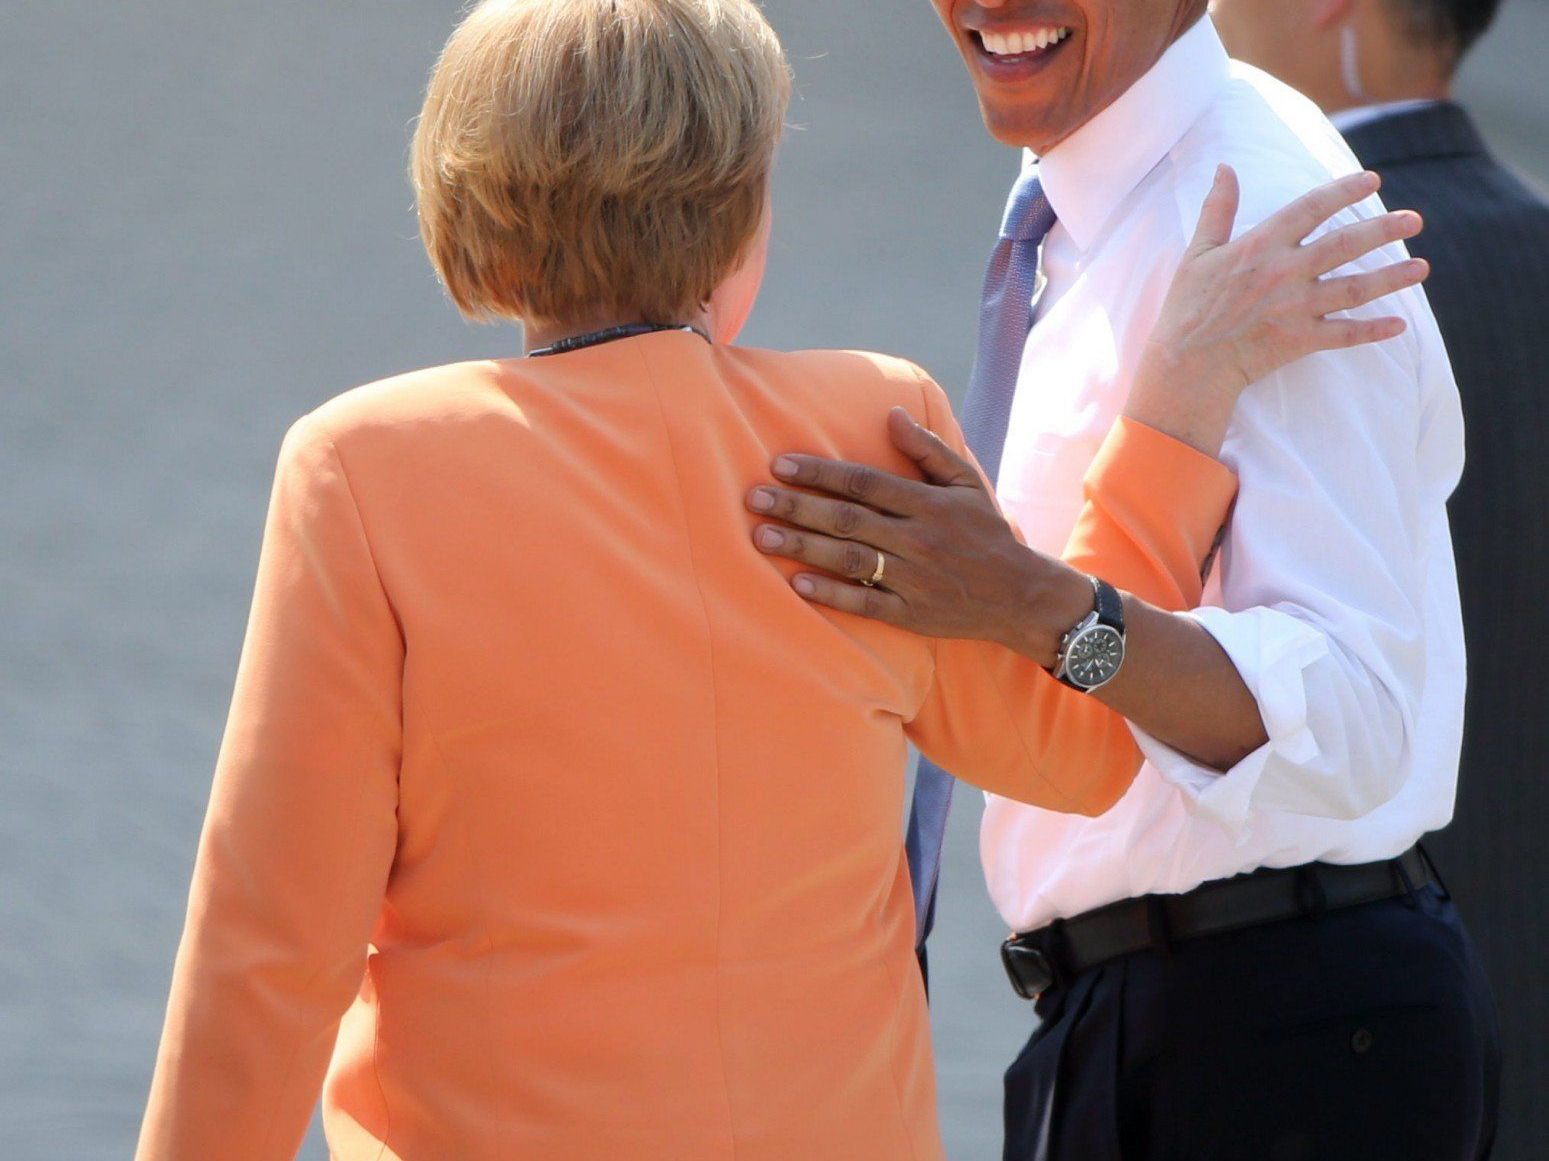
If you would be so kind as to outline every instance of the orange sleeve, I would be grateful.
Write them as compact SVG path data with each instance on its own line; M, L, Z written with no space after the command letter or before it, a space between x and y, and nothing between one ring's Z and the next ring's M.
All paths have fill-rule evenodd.
M943 639L936 643L935 680L923 706L909 728L910 737L924 754L959 777L992 792L1055 810L1096 816L1114 805L1132 783L1144 760L1123 718L1097 699L1062 685L1039 665L1002 646L975 640ZM1070 564L1166 610L1196 607L1202 592L1201 572L1236 493L1236 477L1222 464L1150 428L1121 418L1110 432L1084 481L1086 502L1064 557ZM971 457L943 391L925 379L927 425L960 454Z
M379 915L396 843L397 780L400 761L402 637L380 582L337 449L314 418L293 426L282 448L261 550L254 601L197 856L184 933L174 969L171 996L137 1155L140 1161L276 1161L295 1157L316 1103L341 1017L360 987L370 936Z
M1110 430L1084 480L1085 503L1062 556L1066 562L1167 611L1197 608L1202 596L1206 562L1210 559L1237 492L1237 478L1224 464L1152 428L1121 416Z

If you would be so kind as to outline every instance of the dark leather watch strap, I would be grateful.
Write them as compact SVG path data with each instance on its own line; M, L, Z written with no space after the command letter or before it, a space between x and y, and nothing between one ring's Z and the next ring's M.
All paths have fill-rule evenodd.
M1120 636L1122 642L1125 633L1124 610L1121 596L1113 586L1095 576L1087 576L1094 590L1094 612L1087 617L1095 617L1096 624L1112 630ZM1068 651L1072 647L1079 628L1086 624L1087 618L1083 618L1082 624L1072 629L1061 644L1060 655L1052 674L1063 684L1082 692L1090 692L1092 688L1076 682L1065 670Z
M1096 595L1096 607L1099 623L1109 626L1123 634L1125 630L1123 602L1119 592L1111 585L1099 578L1092 577Z

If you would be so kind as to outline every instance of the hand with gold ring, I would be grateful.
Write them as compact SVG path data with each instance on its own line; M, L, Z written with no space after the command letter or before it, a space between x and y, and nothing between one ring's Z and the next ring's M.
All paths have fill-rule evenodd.
M878 549L877 554L877 565L871 577L860 582L867 587L874 587L881 583L884 578L886 563L886 555Z
M893 445L915 462L923 479L909 479L871 466L806 455L783 455L774 462L773 473L790 486L769 483L750 490L746 502L752 512L784 524L760 523L754 530L754 544L767 555L793 559L819 571L798 571L790 583L809 602L879 620L926 636L994 640L1048 666L1055 662L1060 637L1091 608L1091 585L1080 573L1025 546L999 511L977 466L898 407L888 418Z

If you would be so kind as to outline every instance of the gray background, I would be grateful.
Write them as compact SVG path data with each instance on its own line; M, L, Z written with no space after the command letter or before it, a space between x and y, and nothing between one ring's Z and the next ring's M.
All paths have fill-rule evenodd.
M402 166L425 75L459 7L449 0L330 0L262 5L168 0L80 3L4 0L0 14L0 890L0 1155L8 1160L125 1158L131 1153L148 1081L196 838L241 639L275 453L288 421L341 389L403 369L518 349L514 331L467 328L444 301L420 251ZM767 8L796 62L799 95L778 175L778 225L768 285L747 341L769 346L862 346L907 354L931 368L956 395L966 380L983 261L1016 159L982 134L965 75L925 0L769 0ZM1002 930L983 893L976 860L977 796L964 794L955 818L934 960L938 1058L948 1146L963 1161L999 1155L998 1074L1031 1028L1029 1008L1009 996L994 955ZM1509 0L1500 25L1470 63L1463 88L1493 140L1522 170L1549 177L1549 95L1540 55L1549 38L1549 0ZM303 1156L324 1156L315 1134Z

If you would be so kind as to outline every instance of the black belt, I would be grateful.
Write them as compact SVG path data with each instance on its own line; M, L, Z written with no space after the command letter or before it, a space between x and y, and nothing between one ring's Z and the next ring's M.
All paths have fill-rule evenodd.
M1430 884L1442 885L1427 855L1417 846L1396 859L1352 866L1317 863L1285 869L1266 869L1207 883L1182 895L1155 895L1121 901L1029 933L1011 936L1002 946L1002 960L1015 992L1026 999L1034 999L1057 982L1067 981L1099 964L1144 950L1169 947L1189 940L1399 897Z

